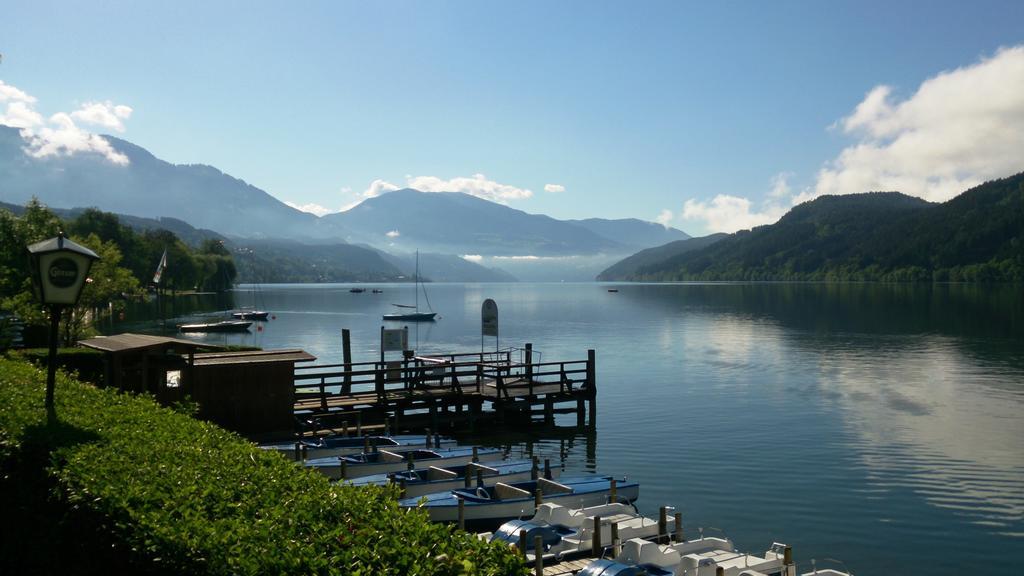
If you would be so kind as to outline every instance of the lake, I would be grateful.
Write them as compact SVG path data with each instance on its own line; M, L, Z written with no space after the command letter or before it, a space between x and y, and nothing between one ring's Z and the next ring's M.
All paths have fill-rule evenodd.
M427 291L438 322L410 327L410 344L419 352L476 351L481 347L479 306L486 297L496 299L500 310L500 348L532 343L544 361L585 358L588 348L597 350L597 419L594 431L531 436L509 431L465 438L551 458L569 470L593 470L626 475L641 482L640 510L653 516L661 504L675 505L690 536L702 527L723 529L741 549L761 553L775 540L792 545L802 571L812 558L840 558L857 574L954 574L1018 572L1024 552L1024 300L1022 287L1000 286L746 283L682 284L513 284L428 284ZM277 285L238 289L232 302L212 297L180 298L166 314L182 319L254 302L277 317L249 335L214 335L209 342L306 349L325 363L341 362L341 328L350 328L356 361L377 359L382 314L393 310L391 303L412 303L412 285L366 285L366 293L349 293L349 285ZM112 330L153 330L151 304L134 304ZM576 422L571 414L558 421L568 426ZM494 337L482 343L493 350Z

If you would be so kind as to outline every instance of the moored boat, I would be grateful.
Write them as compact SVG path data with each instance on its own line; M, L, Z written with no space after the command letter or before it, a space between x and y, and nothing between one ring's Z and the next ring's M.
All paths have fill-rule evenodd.
M568 478L562 478L557 481L545 479L507 483L497 482L493 486L431 494L418 498L407 498L398 502L401 506L409 508L421 507L428 511L431 521L455 522L458 518L458 500L464 501L464 518L466 522L481 525L489 523L493 526L497 522L533 514L535 509L535 493L540 489L542 501L557 503L570 508L583 508L606 503L610 496L612 476L594 475L585 475ZM616 484L618 502L632 503L639 495L639 483L619 479Z
M269 316L269 312L265 311L244 309L234 312L230 315L235 318L245 320L256 320L263 321L267 320Z
M511 482L531 479L534 473L543 474L531 460L515 460L459 465L437 466L362 477L350 482L354 485L362 485L373 484L378 485L395 484L405 486L405 496L410 498L440 492L475 486L479 480L484 483ZM557 477L558 471L549 470L545 477Z
M296 459L296 444L301 452L304 448L306 459L323 458L357 454L381 449L396 452L427 448L455 447L457 441L437 436L419 435L370 436L342 436L338 435L320 438L286 442L264 443L259 446L264 449L274 450L290 458Z
M562 558L591 552L595 534L594 527L595 518L600 522L600 541L607 544L611 543L611 525L616 524L618 538L623 541L632 538L651 538L659 536L660 525L656 519L647 518L638 513L632 505L617 502L577 509L571 509L561 505L547 502L541 505L532 518L524 520L512 520L503 524L489 537L490 541L503 541L510 544L519 544L522 533L526 533L527 559L531 560L537 552L534 548L536 536L542 536L542 547L541 554L545 557ZM671 534L675 527L675 518L668 517L665 529L667 534Z
M304 465L315 468L332 479L349 479L376 474L395 472L408 469L409 465L419 463L427 465L456 465L469 463L476 459L482 462L502 459L503 453L500 449L476 448L450 448L446 449L418 449L401 452L382 450L376 452L334 457L309 459L305 460Z
M252 323L251 321L237 320L223 320L218 322L206 323L197 323L183 324L178 326L179 331L184 332L247 332Z
M641 575L658 576L715 576L720 567L725 574L732 576L743 574L748 576L785 574L784 554L785 544L775 543L761 556L750 555L737 551L730 539L706 537L702 535L700 539L668 544L662 544L638 538L629 539L623 543L621 552L612 560L602 559L594 561L579 572L577 576L637 576Z

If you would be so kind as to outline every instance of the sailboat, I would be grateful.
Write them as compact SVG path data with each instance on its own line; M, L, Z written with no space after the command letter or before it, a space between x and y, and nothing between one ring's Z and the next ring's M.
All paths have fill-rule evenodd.
M412 312L403 312L383 315L383 320L390 321L425 322L434 321L436 314L430 306L425 287L421 283L419 277L419 259L417 250L416 254L415 285L415 305L393 304L394 306L405 309L412 309ZM418 306L418 297L420 288L422 288L430 312L420 312Z
M231 314L234 318L241 320L247 320L266 321L270 313L257 308L257 299L261 300L259 292L260 288L255 276L255 264L252 265L253 277L250 284L250 294L253 306L243 307Z

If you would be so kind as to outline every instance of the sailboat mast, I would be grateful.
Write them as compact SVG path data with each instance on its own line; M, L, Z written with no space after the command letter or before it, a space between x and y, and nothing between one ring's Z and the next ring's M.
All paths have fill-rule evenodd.
M417 249L416 254L414 280L415 301L416 311L418 314L418 295L419 291L418 268L418 260L419 262L418 253Z

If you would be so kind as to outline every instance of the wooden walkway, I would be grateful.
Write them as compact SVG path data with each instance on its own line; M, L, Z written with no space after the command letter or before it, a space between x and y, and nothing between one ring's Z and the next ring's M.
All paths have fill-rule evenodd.
M524 358L514 359L511 351L496 353L475 353L429 356L408 356L399 361L296 366L294 411L298 420L310 423L308 433L344 430L397 430L428 427L432 430L465 424L471 428L482 418L504 421L532 421L539 415L544 423L553 423L555 414L576 413L578 426L584 426L588 412L592 423L596 396L595 353L590 349L586 360L532 362L532 350L528 347Z

